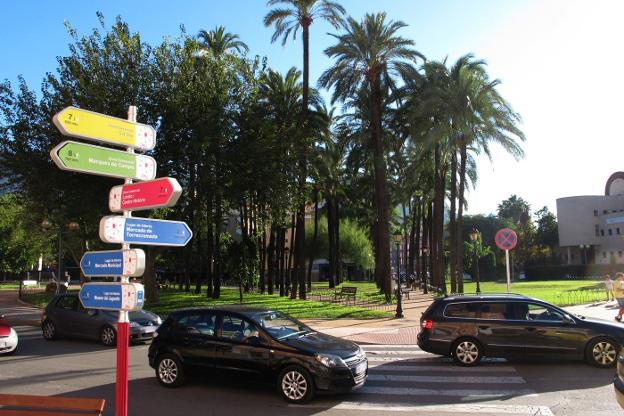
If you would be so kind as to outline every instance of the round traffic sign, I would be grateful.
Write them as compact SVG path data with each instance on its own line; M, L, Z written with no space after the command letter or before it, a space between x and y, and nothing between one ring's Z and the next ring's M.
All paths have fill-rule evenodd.
M495 236L495 242L498 247L502 250L511 250L516 246L518 238L516 233L511 229L505 228L498 231Z

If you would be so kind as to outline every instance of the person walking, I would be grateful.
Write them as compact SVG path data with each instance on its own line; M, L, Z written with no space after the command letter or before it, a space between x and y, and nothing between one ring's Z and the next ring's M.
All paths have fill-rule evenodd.
M616 280L614 283L614 287L615 297L618 303L619 307L618 315L614 318L618 321L621 321L624 313L624 273L618 272L616 275Z
M604 280L605 288L607 296L607 302L614 300L615 300L614 289L614 282L611 278L609 274L608 274L604 276Z

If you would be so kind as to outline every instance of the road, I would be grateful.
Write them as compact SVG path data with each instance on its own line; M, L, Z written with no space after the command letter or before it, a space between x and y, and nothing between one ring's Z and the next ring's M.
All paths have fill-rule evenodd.
M337 396L321 396L304 406L288 405L278 397L272 386L253 384L235 379L215 379L208 376L194 378L181 388L168 390L158 384L147 362L147 345L131 346L129 394L129 414L176 415L224 415L235 414L259 416L266 415L405 415L504 415L611 416L623 413L615 401L612 385L614 371L597 369L578 362L507 362L503 360L487 360L477 368L463 368L455 366L446 359L431 355L409 346L365 346L370 360L369 379L363 388L355 392ZM21 345L14 356L0 356L0 392L45 395L63 394L70 396L106 398L106 415L114 415L115 367L115 350L104 347L95 342L63 339L51 342L45 341L36 327L17 326Z

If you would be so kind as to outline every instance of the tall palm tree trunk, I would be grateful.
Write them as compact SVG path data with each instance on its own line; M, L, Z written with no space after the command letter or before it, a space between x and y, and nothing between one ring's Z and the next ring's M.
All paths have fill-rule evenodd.
M371 104L372 140L374 148L375 188L375 198L378 218L377 237L378 262L375 266L376 278L382 282L382 290L385 296L386 302L391 302L390 250L389 233L389 198L387 186L387 178L384 147L383 142L381 120L381 96L380 77L378 72L371 76Z
M463 276L464 243L463 238L463 218L464 196L465 189L466 169L467 152L465 138L462 134L460 138L460 160L459 164L460 168L459 175L458 205L456 241L457 247L456 251L457 255L457 272L459 277L458 282L458 289L459 293L464 293Z
M329 251L328 255L329 267L329 278L328 276L329 287L332 288L337 284L338 284L337 277L336 258L337 254L336 242L335 238L336 234L334 230L335 224L335 211L333 207L334 203L335 203L332 195L328 194L326 197L326 206L328 229L328 237Z
M307 282L307 290L311 292L311 285L312 279L311 277L314 259L315 257L314 253L314 249L317 245L318 227L318 195L319 191L316 184L313 190L314 212L314 230L312 242L311 247L313 248L310 252L308 261Z
M456 178L457 174L457 155L454 147L451 151L451 154L450 197L449 229L449 253L450 273L451 293L456 293L457 289L458 279L456 267L457 254L456 249L456 208L457 186Z

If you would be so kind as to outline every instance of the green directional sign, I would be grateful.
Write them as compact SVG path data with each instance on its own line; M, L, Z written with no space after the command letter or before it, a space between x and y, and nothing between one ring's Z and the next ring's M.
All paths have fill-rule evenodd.
M103 176L123 178L131 178L141 180L151 180L155 178L156 174L156 161L151 157L77 142L69 141L65 141L56 146L50 153L53 160L60 169Z

